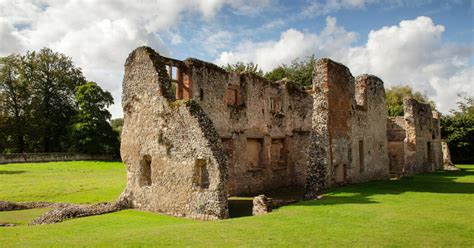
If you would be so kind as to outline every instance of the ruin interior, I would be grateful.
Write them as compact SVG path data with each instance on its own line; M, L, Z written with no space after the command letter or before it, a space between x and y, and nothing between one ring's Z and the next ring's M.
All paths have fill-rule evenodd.
M254 74L228 72L213 64L191 58L182 61L161 56L151 48L139 47L130 54L125 65L122 102L124 117L121 150L122 158L127 167L128 185L121 197L128 200L130 207L197 219L220 219L229 217L228 198L232 196L253 196L285 188L292 188L300 198L314 199L326 188L343 184L388 179L391 174L413 174L442 168L440 129L437 112L432 112L429 105L419 103L412 99L405 99L405 113L403 117L387 118L383 80L371 75L362 75L354 78L348 68L329 59L319 59L314 67L312 88L305 88L285 79L274 83Z

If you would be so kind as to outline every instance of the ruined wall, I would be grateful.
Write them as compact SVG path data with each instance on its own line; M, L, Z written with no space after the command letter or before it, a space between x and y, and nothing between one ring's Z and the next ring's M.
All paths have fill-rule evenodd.
M389 117L387 120L387 134L388 146L389 166L389 170L394 173L401 173L405 171L405 141L406 135L405 124L405 120L403 116L397 117Z
M347 183L352 157L351 135L352 127L351 118L355 104L354 93L354 79L348 68L343 65L327 59L320 59L316 63L313 75L313 108L312 131L311 143L309 152L310 156L309 166L310 172L307 179L306 198L313 198L317 196L322 189L333 185Z
M313 78L313 110L312 135L309 153L309 172L307 186L307 198L314 198L321 189L335 185L356 182L385 179L389 177L387 143L387 131L384 89L382 80L374 76L366 75L359 76L356 81L346 66L327 59L321 59L316 62Z
M320 195L327 186L328 168L331 164L330 147L330 140L328 124L329 122L329 79L329 64L334 62L327 59L323 60L316 60L314 71L313 69L313 83L312 87L313 105L313 112L311 126L311 135L310 144L308 152L309 156L308 167L308 175L306 180L305 197L307 199L314 199Z
M317 60L314 69L312 90L307 90L285 79L277 82L271 82L259 76L248 73L230 73L213 64L192 58L181 61L161 56L150 48L142 47L132 52L126 62L123 86L123 97L124 123L121 148L122 158L127 167L128 181L126 190L120 195L131 207L174 215L200 219L219 219L228 217L227 197L238 195L255 195L285 187L306 188L305 198L313 199L319 196L324 188L347 183L386 179L391 170L412 173L435 170L442 165L442 158L438 119L429 106L412 100L405 100L405 117L386 118L383 81L373 75L361 75L355 80L346 66L327 59Z
M355 91L356 108L352 117L352 165L349 174L350 182L360 182L385 179L389 178L389 169L387 135L387 117L385 103L385 92L382 80L377 77L370 75L361 75L356 78Z
M187 76L192 81L191 87L191 98L197 102L212 121L222 141L228 160L229 184L228 190L229 195L253 195L288 186L304 186L307 169L307 154L306 149L301 147L309 143L312 99L310 95L301 88L288 81L282 81L274 83L256 75L248 73L228 73L212 64L194 59L187 59L182 62L186 65Z
M162 57L150 48L140 47L133 51L126 61L124 78L122 104L124 112L124 124L121 139L121 156L127 168L128 179L127 186L121 197L129 202L130 207L173 215L201 219L219 219L228 217L227 202L227 182L226 159L219 137L210 120L195 101L175 101L174 94L170 91L171 85Z
M413 99L404 99L404 113L406 133L405 165L407 169L407 174L414 174L424 172L434 171L436 167L435 165L433 141L433 120L431 108L429 104L420 103Z
M348 175L352 161L352 143L351 139L352 133L352 128L351 117L354 115L355 103L354 93L355 95L354 78L348 68L341 64L327 60L327 73L329 78L328 83L329 90L328 93L328 104L329 106L328 121L329 140L331 164L328 168L328 185L343 184L348 182Z
M411 175L423 172L430 172L435 170L442 169L443 160L442 156L440 127L439 116L437 112L432 112L429 104L420 103L414 99L405 98L404 101L404 117L393 117L388 119L387 134L389 145L390 171L400 173Z
M288 82L283 82L288 93L288 115L286 119L286 132L291 134L291 147L288 148L289 152L288 157L289 161L293 164L294 172L294 184L300 188L304 188L306 184L306 180L309 172L308 163L310 159L310 154L309 149L311 145L311 129L313 113L313 96L304 90L292 83Z

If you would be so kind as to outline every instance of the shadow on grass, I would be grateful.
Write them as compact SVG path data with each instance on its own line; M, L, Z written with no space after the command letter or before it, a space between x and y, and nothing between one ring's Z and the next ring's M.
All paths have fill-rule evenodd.
M5 175L18 174L22 174L26 172L27 171L17 170L15 171L0 171L0 175Z
M443 171L421 174L403 178L399 180L388 180L346 185L345 186L329 189L322 200L301 201L305 190L299 189L280 189L276 191L265 193L268 197L278 199L294 199L299 201L293 205L302 206L306 206L352 204L374 204L379 202L371 198L376 195L398 195L407 192L419 192L449 194L469 194L474 193L474 183L457 182L454 180L467 176L474 176L474 166L473 169L457 171ZM252 196L247 197L233 197L229 198L229 214L231 218L250 216L252 215Z
M370 198L375 195L396 195L408 192L422 192L429 193L452 194L474 194L474 183L460 182L454 180L467 176L474 176L474 170L468 170L454 171L446 172L442 171L417 175L410 177L406 177L399 180L381 181L348 185L343 187L335 188L328 190L323 200L301 201L294 205L307 206L325 205L346 204L373 204L378 202Z

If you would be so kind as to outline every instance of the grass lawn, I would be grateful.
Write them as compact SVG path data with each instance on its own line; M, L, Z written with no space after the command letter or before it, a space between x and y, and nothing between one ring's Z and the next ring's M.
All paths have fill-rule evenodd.
M351 246L428 247L474 247L474 166L466 164L460 172L437 172L391 181L383 181L347 186L331 190L323 200L303 202L281 208L265 216L236 218L219 221L197 221L132 210L128 210L104 215L75 219L52 225L30 226L25 225L46 210L40 209L5 212L0 212L0 222L19 223L18 227L0 227L0 246L123 246L275 246ZM121 163L82 162L19 164L0 165L0 200L21 201L36 201L43 200L65 202L88 203L113 199L119 195L125 184L125 170Z

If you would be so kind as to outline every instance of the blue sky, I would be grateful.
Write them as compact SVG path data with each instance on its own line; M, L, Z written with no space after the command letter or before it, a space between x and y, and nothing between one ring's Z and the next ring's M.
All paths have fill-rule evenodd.
M0 0L0 56L48 47L71 56L76 64L82 68L86 77L98 83L113 94L116 104L110 108L114 117L121 117L121 83L125 58L135 48L142 45L151 46L164 55L180 59L194 57L221 65L238 61L255 62L268 71L283 63L290 63L293 59L313 54L317 57L329 57L348 66L354 76L364 73L378 75L385 83L385 87L400 85L409 85L425 94L437 103L439 109L445 113L456 106L457 94L474 95L474 0L307 0L303 1L263 0L167 0L145 1L109 0L95 1L67 0Z
M452 42L473 43L474 37L474 10L472 1L445 1L439 0L406 1L384 1L365 4L361 6L351 6L335 8L326 10L316 10L307 15L302 14L312 5L312 1L282 1L270 3L268 7L255 14L244 15L236 12L229 6L224 7L215 17L207 21L195 23L196 15L184 17L182 22L187 24L179 27L175 30L187 41L182 44L170 46L173 56L181 59L192 56L211 61L215 59L212 55L208 53L196 42L190 42L194 37L198 36L202 26L213 27L217 30L226 30L230 32L238 32L242 29L247 31L258 30L258 32L242 35L229 44L238 44L239 39L251 39L255 41L277 40L282 32L289 28L293 28L310 32L320 32L325 26L325 20L328 15L337 18L338 24L347 30L356 32L360 35L353 45L361 45L367 42L367 34L372 30L376 30L386 26L396 25L401 21L415 19L420 16L428 16L436 23L446 27L443 37L444 42ZM268 24L274 24L273 28L262 30L262 26ZM324 9L325 1L315 1L320 3ZM171 43L170 37L166 37L168 43ZM222 47L221 51L226 50Z

